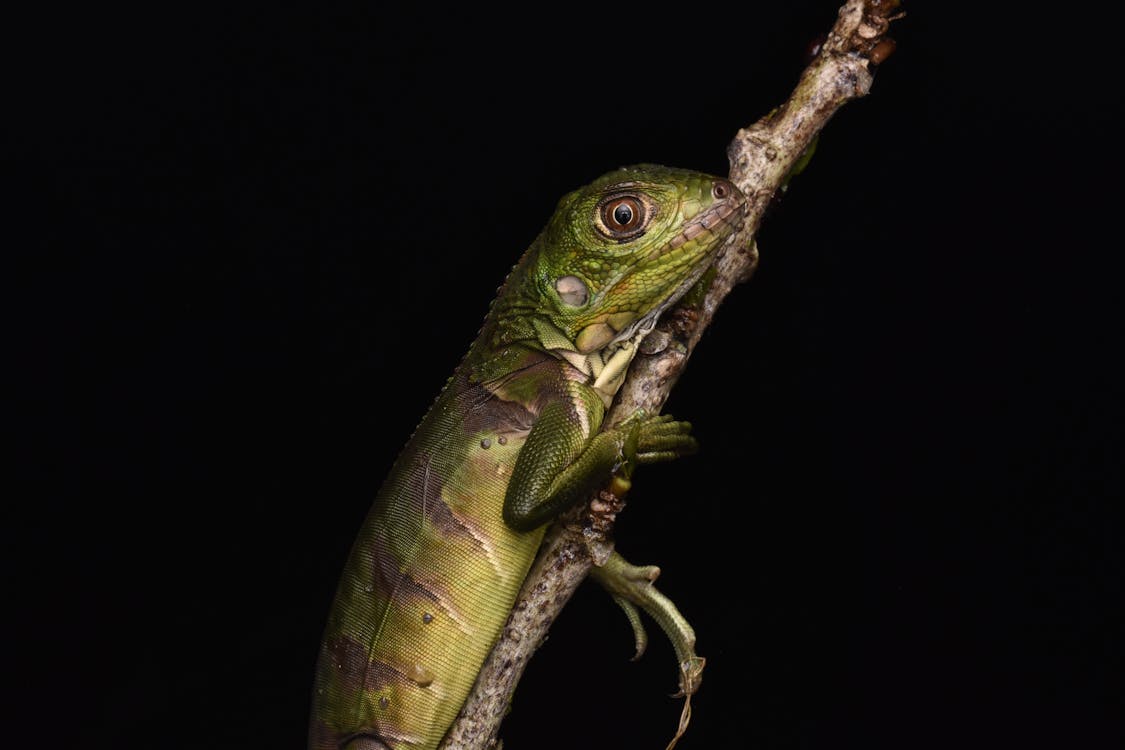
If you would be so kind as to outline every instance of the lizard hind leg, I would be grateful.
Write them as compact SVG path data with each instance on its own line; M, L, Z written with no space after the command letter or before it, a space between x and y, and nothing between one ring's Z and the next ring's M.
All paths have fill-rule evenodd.
M696 637L693 629L672 601L655 587L654 583L660 572L657 566L633 566L617 552L612 552L604 564L591 569L591 576L609 592L614 601L622 608L633 629L636 646L635 660L642 655L647 644L647 637L637 609L644 611L655 620L671 643L676 653L679 671L679 691L675 697L684 697L685 701L678 729L667 750L671 750L686 730L691 716L690 697L699 689L706 660L695 653Z

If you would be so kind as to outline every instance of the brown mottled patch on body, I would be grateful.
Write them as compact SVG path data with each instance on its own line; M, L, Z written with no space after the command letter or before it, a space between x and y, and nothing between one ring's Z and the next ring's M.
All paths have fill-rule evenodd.
M367 648L349 636L339 636L328 640L324 643L324 651L330 661L330 665L337 680L343 692L347 694L356 694L361 690L368 663Z
M400 570L394 557L384 546L378 545L372 551L377 590L395 607L413 607L428 611L439 611L456 623L464 632L469 632L472 628L461 611L455 607L450 596L434 580L420 580L418 576L410 571Z
M470 435L482 432L491 433L502 433L523 432L531 429L535 417L526 406L516 401L505 399L496 393L502 388L503 383L485 384L470 384L462 374L454 383L454 387L459 389L459 400L465 403L463 427L464 432Z
M325 647L343 689L349 693L357 693L361 690L375 693L391 686L408 687L412 680L401 671L386 663L376 660L370 662L365 646L349 636L343 635L331 639L326 642Z
M426 481L418 494L421 496L423 517L441 536L449 538L461 538L477 546L483 553L487 551L478 534L462 519L457 516L449 506L442 495L443 487L439 481ZM429 462L429 456L421 455L418 460Z

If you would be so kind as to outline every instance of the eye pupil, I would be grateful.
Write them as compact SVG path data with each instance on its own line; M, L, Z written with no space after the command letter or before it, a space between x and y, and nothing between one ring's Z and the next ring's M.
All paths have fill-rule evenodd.
M634 215L633 209L627 203L621 203L615 207L612 214L613 220L620 226L627 226L632 222Z
M648 223L646 216L646 207L644 202L639 198L633 195L620 195L607 200L600 204L598 210L599 214L595 218L595 224L601 232L612 239L624 241L644 233Z

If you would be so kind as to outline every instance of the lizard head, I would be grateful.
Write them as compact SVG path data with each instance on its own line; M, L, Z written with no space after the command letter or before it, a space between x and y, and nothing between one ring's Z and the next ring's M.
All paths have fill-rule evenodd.
M534 271L542 313L546 315L582 355L594 352L651 329L660 313L679 299L699 279L741 223L746 200L737 188L725 179L700 173L654 165L639 165L616 170L565 196L541 235L540 251Z

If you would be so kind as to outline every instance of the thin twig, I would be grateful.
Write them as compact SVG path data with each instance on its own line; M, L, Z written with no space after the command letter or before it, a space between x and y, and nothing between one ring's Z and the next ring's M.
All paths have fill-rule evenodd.
M730 177L749 199L749 210L739 236L716 262L716 275L702 302L673 310L646 340L608 416L607 425L616 424L639 409L658 413L719 305L734 286L750 278L759 258L753 239L769 203L819 132L842 105L867 93L873 81L873 68L893 51L893 42L884 34L898 12L898 0L849 0L840 10L834 26L787 101L753 125L739 131L727 150L731 164ZM500 725L527 662L545 638L551 624L593 565L601 563L613 548L610 536L614 517L624 504L605 490L587 506L568 513L552 527L519 596L502 635L479 674L474 689L439 750L484 750L495 745ZM698 685L698 679L683 692L689 695Z

